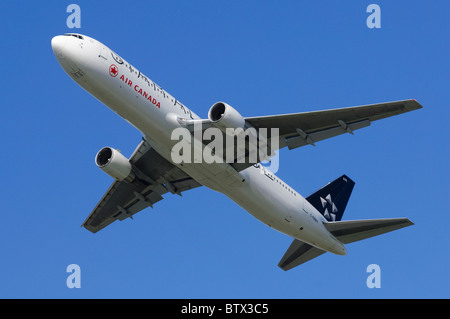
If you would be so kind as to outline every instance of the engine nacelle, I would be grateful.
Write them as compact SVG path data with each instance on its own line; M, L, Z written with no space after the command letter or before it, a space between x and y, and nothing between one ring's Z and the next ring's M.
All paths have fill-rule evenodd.
M103 170L107 174L115 179L122 181L131 182L135 179L135 175L132 169L132 167L128 159L117 150L110 147L103 147L97 154L95 160L97 166Z
M223 102L216 102L210 109L208 115L209 120L217 127L224 132L229 134L231 132L226 130L228 128L236 129L240 128L245 131L245 119L233 108L229 105ZM231 131L234 133L234 130Z

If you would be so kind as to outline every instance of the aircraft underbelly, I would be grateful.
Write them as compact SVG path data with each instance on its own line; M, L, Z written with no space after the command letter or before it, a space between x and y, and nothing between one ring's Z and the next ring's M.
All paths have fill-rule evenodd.
M309 213L304 210L305 199L301 195L277 189L274 181L268 181L266 176L258 169L252 166L240 173L250 182L238 188L234 187L222 189L223 193L256 218L267 225L276 230L287 235L308 243L323 250L332 251L336 243L335 238L330 237L328 232L323 225L322 221L313 216L313 212Z

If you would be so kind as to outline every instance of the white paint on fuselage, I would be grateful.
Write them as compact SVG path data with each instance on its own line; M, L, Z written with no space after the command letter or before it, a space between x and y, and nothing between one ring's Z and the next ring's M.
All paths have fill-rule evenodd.
M171 149L179 141L171 139L172 130L181 126L176 118L200 119L199 117L135 68L97 40L86 36L78 37L65 35L52 38L52 47L60 64L73 80L139 130L158 153L171 162ZM342 255L346 253L344 245L328 232L323 225L325 219L315 208L298 193L260 164L254 165L238 173L227 163L185 163L176 165L201 184L224 194L262 222L281 232L324 250ZM113 77L110 73L110 67L114 64L117 68L118 74ZM148 95L152 97L149 102Z

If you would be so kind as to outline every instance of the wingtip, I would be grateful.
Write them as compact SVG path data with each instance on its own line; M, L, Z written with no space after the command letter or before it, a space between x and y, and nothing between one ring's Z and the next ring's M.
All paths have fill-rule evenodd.
M415 225L415 223L408 219L407 220L406 224L407 222L407 226L411 226Z
M286 272L287 271L293 268L295 267L289 267L288 268L289 264L285 262L280 262L278 265L279 268Z
M415 99L411 99L408 101L412 103L407 103L409 104L408 106L412 109L410 110L414 110L423 108L423 106Z

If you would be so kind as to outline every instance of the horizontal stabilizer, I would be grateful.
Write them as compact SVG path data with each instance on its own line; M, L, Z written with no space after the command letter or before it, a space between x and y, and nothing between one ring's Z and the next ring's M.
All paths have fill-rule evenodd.
M408 218L393 218L389 219L361 220L346 221L326 222L323 224L331 234L344 244L346 244L365 239L379 235L405 227L413 225L413 224ZM304 263L325 253L325 251L314 247L301 241L294 239L290 246L278 264L279 267L286 271Z
M286 271L306 262L323 254L325 251L312 246L299 240L295 239L290 246L280 261L278 265L281 268Z
M345 244L351 243L357 241L372 237L409 226L414 225L408 218L391 218L389 219L359 220L348 221L330 222L324 223L324 225L330 233L331 233L340 241Z

